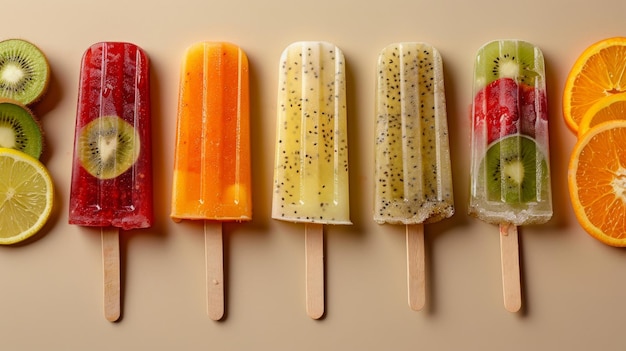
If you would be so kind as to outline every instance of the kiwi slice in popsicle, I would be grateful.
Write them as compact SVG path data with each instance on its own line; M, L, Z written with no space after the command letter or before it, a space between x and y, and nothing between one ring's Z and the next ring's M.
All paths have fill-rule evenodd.
M42 131L38 122L30 110L17 102L0 99L0 147L7 148L11 148L25 153L37 159L40 157L43 147L43 140Z
M111 179L120 175L126 171L137 161L140 150L140 139L138 133L131 124L116 116L104 116L93 120L84 126L81 131L78 141L78 157L83 167L93 176L102 179Z
M477 79L484 80L484 86L500 78L511 78L530 86L534 86L536 78L544 71L542 54L534 45L524 41L518 40L497 40L485 44L479 51L477 56L476 71Z
M25 105L28 105L40 99L46 91L48 85L50 74L50 70L47 58L39 48L30 42L20 39L11 39L0 41L0 97L12 99L17 101Z
M537 201L543 196L542 192L547 188L547 163L543 154L538 148L534 140L523 135L515 134L504 138L492 144L486 152L481 169L486 170L487 199L491 201L503 201L510 204L526 203Z

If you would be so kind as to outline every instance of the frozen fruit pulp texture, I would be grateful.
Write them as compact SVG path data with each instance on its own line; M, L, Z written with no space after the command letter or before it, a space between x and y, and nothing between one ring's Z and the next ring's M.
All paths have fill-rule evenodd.
M185 219L233 220L242 221L251 219L251 190L248 61L244 52L238 47L230 43L210 42L202 42L193 45L187 50L181 70L173 185L172 210L171 217L176 220Z
M153 217L151 151L151 120L149 70L149 59L142 49L133 44L116 42L103 42L92 45L84 54L81 65L75 134L74 154L71 186L69 223L86 226L112 226L124 229L145 228L152 226ZM84 126L95 120L107 116L117 116L132 125L139 137L140 153L136 161L127 171L112 179L99 179L86 171L79 162L79 136Z
M510 134L524 134L534 139L539 118L539 123L547 123L547 105L545 89L538 89L516 81L511 78L501 78L490 83L475 94L474 105L474 127L479 130L485 128L488 144Z
M527 42L515 40L501 40L485 44L478 52L475 60L472 118L471 149L471 179L469 213L489 223L511 223L516 225L544 223L552 217L552 209L549 170L548 124L545 77L543 56L539 48ZM497 199L489 195L489 186L487 182L494 181L494 174L488 173L487 166L490 161L486 157L489 148L507 138L518 136L518 150L522 150L522 144L527 144L525 137L532 141L535 154L533 168L524 175L536 178L526 184L532 184L532 190L519 188L519 193L533 191L532 200L526 201L527 196L518 196L514 201L504 196L510 189L510 183L503 177L499 177L502 197ZM493 61L486 58L485 51L487 47L499 49L500 56L524 57L530 61L526 67L519 67L519 71L511 70L500 72L500 76L489 79L484 78L496 72L493 68ZM508 161L501 152L500 164Z
M452 185L442 60L437 50L428 44L420 43L397 43L387 47L379 54L377 74L375 162L375 199L374 220L379 223L393 223L412 224L437 221L451 216L454 212Z
M298 42L290 45L283 52L280 59L277 110L277 131L272 212L272 218L286 221L328 224L350 224L349 208L347 122L345 75L345 65L343 53L335 45L325 42Z

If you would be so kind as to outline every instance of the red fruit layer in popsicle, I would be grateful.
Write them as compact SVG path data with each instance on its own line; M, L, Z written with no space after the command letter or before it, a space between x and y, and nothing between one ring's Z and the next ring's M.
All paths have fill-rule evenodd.
M81 69L75 133L75 140L70 202L69 223L85 226L112 226L124 229L146 228L151 226L153 221L151 143L151 125L149 63L147 56L141 49L131 43L104 42L95 44L84 53ZM87 171L79 159L80 147L79 139L84 126L100 117L117 116L134 128L140 146L137 160L124 172L110 179L102 179ZM106 139L107 135L102 135L96 140Z
M510 134L520 133L535 138L535 126L538 117L547 121L547 104L545 91L537 89L509 78L501 78L492 82L476 94L474 105L474 128L479 128L486 122L487 128L488 144Z

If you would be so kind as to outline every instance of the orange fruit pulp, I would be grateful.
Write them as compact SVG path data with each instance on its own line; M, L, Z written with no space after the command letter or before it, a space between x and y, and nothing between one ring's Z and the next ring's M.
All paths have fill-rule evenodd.
M615 37L602 40L588 47L577 59L568 75L564 88L563 101L563 113L567 126L577 134L582 117L590 107L603 98L617 94L626 94L626 37Z
M576 217L583 228L593 237L608 245L621 247L626 246L626 120L615 120L602 123L592 128L579 139L571 155L568 173L568 182L571 200Z

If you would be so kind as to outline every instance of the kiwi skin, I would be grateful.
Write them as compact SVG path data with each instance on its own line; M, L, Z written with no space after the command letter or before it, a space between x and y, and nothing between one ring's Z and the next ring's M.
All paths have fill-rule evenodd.
M0 97L12 99L17 101L24 105L30 105L39 101L46 93L49 85L50 77L50 67L49 62L46 56L40 48L31 42L23 39L7 39L0 42L0 72L5 61L16 62L22 65L26 64L26 59L30 59L30 64L29 68L34 71L34 77L29 78L32 83L30 87L35 90L28 93L17 92L7 84L0 81ZM15 52L21 52L25 57L16 57Z
M542 194L548 185L544 183L537 184L538 179L543 180L547 179L547 166L546 159L539 150L535 142L530 138L517 134L503 138L490 146L485 155L483 162L487 177L486 181L487 199L491 201L501 201L510 205L521 204L540 201ZM516 175L504 174L504 167L511 167ZM537 192L539 186L541 191ZM503 160L507 164L502 164Z
M28 107L14 100L4 98L0 98L0 108L1 110L3 105L15 105L11 108L15 108L23 110L22 115L26 114L30 116L30 120L22 120L21 122L28 125L22 126L22 129L31 133L27 136L31 138L28 144L18 143L21 145L15 148L16 150L24 152L37 159L41 157L42 153L45 148L44 135L43 129L39 120Z

